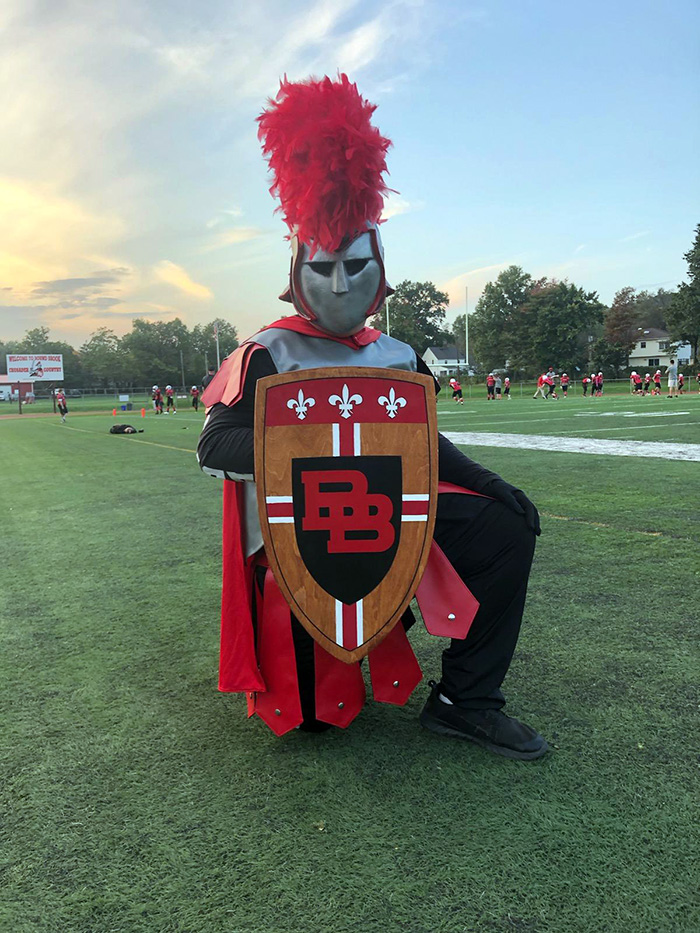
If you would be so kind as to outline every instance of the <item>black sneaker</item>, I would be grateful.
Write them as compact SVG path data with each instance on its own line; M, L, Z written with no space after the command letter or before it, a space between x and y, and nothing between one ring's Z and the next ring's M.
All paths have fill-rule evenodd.
M430 680L431 693L418 719L422 726L438 734L466 739L479 745L492 752L512 759L529 760L540 758L550 750L545 739L530 727L496 709L466 709L445 703L439 697L440 685Z

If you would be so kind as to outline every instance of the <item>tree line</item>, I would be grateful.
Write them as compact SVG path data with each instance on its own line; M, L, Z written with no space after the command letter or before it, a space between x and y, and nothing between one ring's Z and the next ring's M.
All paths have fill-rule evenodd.
M200 385L208 365L216 367L217 357L215 331L217 327L221 360L238 346L236 327L221 318L189 328L178 318L171 321L154 323L141 319L134 319L131 331L120 337L112 330L104 327L97 330L77 349L66 342L53 340L47 327L30 328L19 341L0 341L0 372L6 372L6 353L62 353L64 362L64 382L71 388L123 388L170 384L183 385Z
M593 369L612 374L627 369L629 353L647 328L669 331L671 343L690 343L694 360L697 364L700 339L700 224L692 248L683 256L688 264L688 283L681 284L675 292L660 288L655 292L625 287L619 290L608 308L599 300L596 292L589 292L567 281L534 277L515 264L502 271L494 281L487 284L469 320L469 361L478 373L503 368L528 378L553 366L571 373ZM391 335L412 345L422 355L428 347L454 345L463 357L465 350L465 314L459 315L450 328L445 324L449 297L430 282L400 282L389 302L389 328ZM373 322L378 329L387 332L387 313L385 307Z

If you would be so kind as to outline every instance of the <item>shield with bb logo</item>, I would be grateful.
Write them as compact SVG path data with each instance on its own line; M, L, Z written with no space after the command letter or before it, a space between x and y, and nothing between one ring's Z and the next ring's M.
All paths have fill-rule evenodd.
M430 376L397 370L350 367L306 370L258 379L256 393L255 442L258 507L268 563L293 613L316 640L333 655L349 663L363 657L388 634L404 612L421 579L431 545L437 502L437 430L434 382Z

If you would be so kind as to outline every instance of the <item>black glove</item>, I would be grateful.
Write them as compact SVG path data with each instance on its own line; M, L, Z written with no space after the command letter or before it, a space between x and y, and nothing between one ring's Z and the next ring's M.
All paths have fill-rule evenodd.
M527 525L538 537L541 533L541 528L538 510L522 490L511 485L499 477L486 484L480 491L486 496L490 496L499 501L516 513L524 515Z

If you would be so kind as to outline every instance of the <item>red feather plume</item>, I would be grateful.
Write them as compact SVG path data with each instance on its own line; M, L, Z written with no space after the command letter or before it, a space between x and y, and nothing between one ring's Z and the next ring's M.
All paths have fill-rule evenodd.
M284 218L291 231L312 248L333 252L339 249L343 240L354 237L379 220L383 207L383 196L390 191L381 177L386 171L386 152L391 144L370 121L376 106L364 99L345 74L340 74L337 82L327 78L294 83L283 80L276 98L258 118L260 141L274 178L270 193L279 197Z

